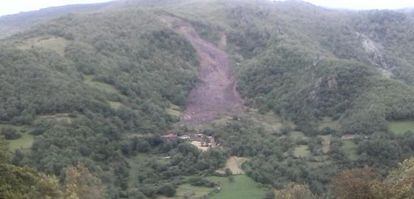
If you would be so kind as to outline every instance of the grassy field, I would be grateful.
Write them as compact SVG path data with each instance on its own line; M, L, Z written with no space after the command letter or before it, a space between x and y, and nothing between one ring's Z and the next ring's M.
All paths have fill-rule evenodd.
M213 199L259 199L263 198L266 192L266 188L263 187L259 184L255 182L250 178L245 175L235 175L234 178L234 182L230 182L229 178L223 177L210 177L209 179L221 185L221 191L212 195L210 198Z
M298 131L292 131L290 132L289 133L289 139L293 140L294 141L304 140L308 138L303 134L305 133Z
M34 139L33 135L30 134L26 131L28 131L28 127L26 126L20 126L5 124L0 124L0 130L3 128L10 128L14 129L22 135L23 136L18 139L14 140L10 140L8 141L9 145L9 149L10 151L14 151L17 149L28 149L32 146Z
M196 198L201 198L206 195L210 192L215 188L199 187L194 186L187 184L183 184L183 185L178 186L176 195L174 198Z
M215 125L220 126L226 125L227 123L228 122L232 120L232 117L230 116L222 116L224 117L220 117L212 123L214 125L208 124L210 125L206 125L203 127L201 129L213 126Z
M357 150L357 145L351 140L345 140L344 142L343 140L343 144L342 148L345 153L346 156L351 160L356 160L358 157L356 150Z
M412 131L414 134L414 121L394 121L389 123L389 130L395 134L399 135L403 134L408 131Z
M300 145L296 147L293 154L294 156L299 158L304 157L308 157L310 154L309 147L306 145Z
M10 140L9 143L9 150L11 151L15 151L17 149L21 149L23 150L28 149L32 146L34 139L33 135L32 135L28 133L22 133L22 137L18 139L14 140Z
M325 136L320 136L322 139L322 150L324 153L328 153L330 151L330 147L332 136L333 135L323 135Z
M23 49L29 49L33 47L38 47L48 49L54 51L59 54L63 56L64 56L64 52L68 42L67 40L61 37L36 37L27 40L22 44L17 47L19 47Z
M179 117L181 116L181 109L180 107L173 104L171 104L169 108L168 107L166 111L167 113L168 114L172 116Z
M243 157L231 156L227 161L225 167L221 169L220 169L216 171L223 174L225 173L225 169L230 169L231 173L236 175L243 174L244 174L244 172L241 167L243 163L244 163L250 159Z
M56 122L64 124L71 124L74 117L73 117L68 113L59 113L57 114L41 115L37 117L35 121L38 122L42 120L50 122Z
M334 121L332 118L328 117L324 117L320 122L318 128L320 130L324 130L322 129L328 128L337 130L340 129L340 125L338 121Z
M122 106L124 105L120 102L112 101L108 101L109 104L111 108L116 110L117 109L118 109Z
M267 130L271 132L274 131L278 131L284 127L290 125L292 125L289 127L293 128L293 124L291 124L287 122L282 121L282 119L277 115L271 112L265 113L266 114L261 114L255 109L249 109L248 114L248 116L254 120L256 122L260 124Z
M116 94L120 95L119 91L113 86L112 85L97 81L94 80L94 76L92 75L88 75L84 76L84 83L92 87L109 94Z

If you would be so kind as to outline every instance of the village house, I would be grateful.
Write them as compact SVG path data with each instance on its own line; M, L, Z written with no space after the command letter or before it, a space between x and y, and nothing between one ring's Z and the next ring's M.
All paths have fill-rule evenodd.
M173 142L179 140L187 141L201 150L204 151L208 150L209 148L213 148L217 146L217 145L213 136L209 136L199 133L195 134L191 134L191 133L178 136L178 134L174 132L169 132L169 133L162 136L161 137L164 141L169 142Z
M214 137L210 136L205 136L203 139L202 143L201 141L201 146L205 147L209 147L211 148L216 146L215 140Z
M344 140L350 140L355 139L356 136L353 134L348 133L343 135L342 135L341 139Z
M188 135L184 135L177 137L182 140L189 140L192 138Z

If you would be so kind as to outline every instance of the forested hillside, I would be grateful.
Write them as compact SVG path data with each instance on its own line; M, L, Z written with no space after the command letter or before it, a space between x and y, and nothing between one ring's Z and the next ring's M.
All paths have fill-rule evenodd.
M247 198L388 198L412 195L412 188L398 189L392 183L411 187L414 182L408 178L399 181L396 176L411 175L412 160L397 164L413 156L414 126L414 17L411 11L403 10L348 11L327 9L300 1L198 0L121 0L104 4L62 7L0 18L0 30L8 29L0 43L0 165L0 192L0 198L204 198L235 198L231 187L247 186ZM356 181L365 189L352 196L353 188L349 185ZM200 143L215 142L207 149L197 145L197 135L202 137ZM238 109L231 110L230 104Z

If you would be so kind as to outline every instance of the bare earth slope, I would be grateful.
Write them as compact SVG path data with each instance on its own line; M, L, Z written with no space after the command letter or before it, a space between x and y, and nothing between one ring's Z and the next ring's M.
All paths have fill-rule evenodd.
M168 22L176 32L184 36L192 45L196 50L199 57L200 66L199 67L199 83L190 93L188 97L185 111L181 119L185 124L200 124L212 121L220 116L231 115L237 114L243 110L243 102L236 88L236 82L234 78L228 57L226 53L215 45L201 38L190 24L177 18L169 17L163 17L164 22Z

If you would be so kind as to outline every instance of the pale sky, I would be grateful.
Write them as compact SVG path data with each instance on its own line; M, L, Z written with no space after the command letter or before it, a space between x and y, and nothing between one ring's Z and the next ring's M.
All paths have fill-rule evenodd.
M414 0L305 0L305 1L318 5L331 8L360 9L396 9L410 7L414 8ZM26 11L37 10L43 8L57 6L72 4L94 3L111 1L109 0L0 0L0 16L3 15L12 14Z
M58 6L73 4L84 4L93 3L106 2L111 0L0 0L0 16L9 14L13 14L21 12L36 10L43 8Z
M331 8L335 8L356 9L393 9L410 8L414 8L414 0L305 0L305 1L318 5Z

